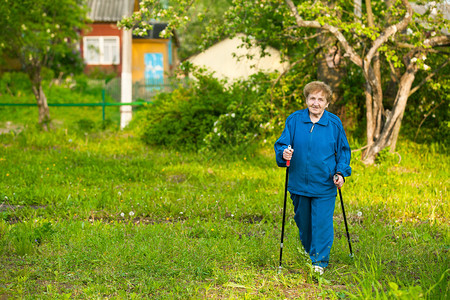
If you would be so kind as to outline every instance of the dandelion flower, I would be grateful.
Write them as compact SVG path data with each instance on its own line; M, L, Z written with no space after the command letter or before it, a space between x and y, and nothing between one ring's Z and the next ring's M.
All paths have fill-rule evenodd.
M126 216L125 215L123 212L119 215L122 217Z
M132 211L130 211L129 214L129 216L132 216L130 217L134 216L135 213Z
M362 212L360 211L358 211L357 214L358 217L361 217L362 216Z

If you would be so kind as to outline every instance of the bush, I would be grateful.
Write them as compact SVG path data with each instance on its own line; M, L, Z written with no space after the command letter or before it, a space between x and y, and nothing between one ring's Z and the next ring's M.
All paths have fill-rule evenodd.
M252 152L261 142L266 143L268 138L273 134L274 124L276 120L272 104L270 100L270 81L268 76L261 73L249 77L249 80L234 83L230 88L230 101L225 114L223 114L214 122L212 130L207 134L204 140L205 145L201 150L206 151L226 150L230 152L239 152L244 150Z
M0 94L4 94L12 96L21 96L27 94L29 94L32 90L31 82L29 78L25 73L21 72L6 72L1 76L0 83Z
M203 138L211 129L215 121L221 114L225 113L231 99L230 94L224 87L223 83L209 75L202 73L196 73L197 81L189 88L180 87L171 93L162 93L158 95L151 106L140 110L136 115L129 127L137 128L142 138L146 143L151 144L163 145L179 149L197 150L203 146Z
M203 71L197 71L195 76L198 80L189 88L179 88L171 93L165 93L158 95L152 105L139 111L135 116L130 126L148 144L163 145L178 149L182 148L201 152L218 151L224 151L228 153L234 153L244 150L248 153L253 151L262 143L273 142L281 131L288 111L292 112L298 109L302 103L300 99L278 96L282 94L292 94L290 90L296 88L294 83L283 83L273 89L273 76L261 73L255 74L247 80L237 82L226 88L226 82L218 80Z

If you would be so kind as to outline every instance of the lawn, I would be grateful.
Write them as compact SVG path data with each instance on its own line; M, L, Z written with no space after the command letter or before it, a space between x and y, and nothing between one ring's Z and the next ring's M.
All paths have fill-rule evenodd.
M419 299L448 299L449 293L449 175L450 162L447 148L441 144L419 145L401 138L396 155L384 151L375 165L366 167L359 161L360 152L353 153L352 163L353 173L342 189L354 256L350 257L339 198L336 203L335 218L335 236L330 265L323 278L314 278L302 252L294 219L292 203L288 202L282 273L277 274L281 228L285 170L276 166L271 144L252 155L231 156L177 152L170 149L145 145L130 130L118 131L114 126L100 129L101 108L71 108L72 121L65 121L62 113L56 107L53 114L57 125L51 132L41 132L32 126L10 123L12 130L4 130L0 139L0 298L79 299L105 298L126 299L188 299L209 298L232 299ZM28 108L0 108L0 124L5 129L7 117L26 112L27 117L33 112ZM92 123L78 122L75 116L93 119ZM351 140L354 149L358 144Z

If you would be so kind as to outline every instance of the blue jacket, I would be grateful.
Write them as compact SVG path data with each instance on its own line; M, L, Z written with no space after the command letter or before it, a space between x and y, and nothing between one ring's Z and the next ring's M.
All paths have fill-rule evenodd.
M336 196L336 187L333 181L333 175L340 172L345 178L351 175L350 159L351 153L347 138L340 119L335 115L327 111L324 112L321 118L317 123L313 124L310 119L308 109L304 109L295 112L288 117L286 121L284 130L275 144L276 163L280 167L286 167L286 162L282 157L284 149L291 145L294 150L289 170L290 178L288 185L288 189L290 193L304 196L315 197L331 197Z

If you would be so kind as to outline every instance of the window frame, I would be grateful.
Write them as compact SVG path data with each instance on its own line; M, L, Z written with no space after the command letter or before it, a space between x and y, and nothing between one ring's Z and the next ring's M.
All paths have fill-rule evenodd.
M120 40L118 36L83 36L83 57L86 64L91 65L119 65L121 60L120 55ZM89 57L89 53L91 53L92 49L89 49L90 45L88 41L89 39L97 41L98 45L98 52L96 55L98 56L98 60L91 60ZM114 51L110 51L112 55L110 60L106 61L105 58L105 46L108 45L110 49L114 47L117 49ZM112 43L105 43L105 40L109 39L115 41ZM116 62L113 58L117 57Z

